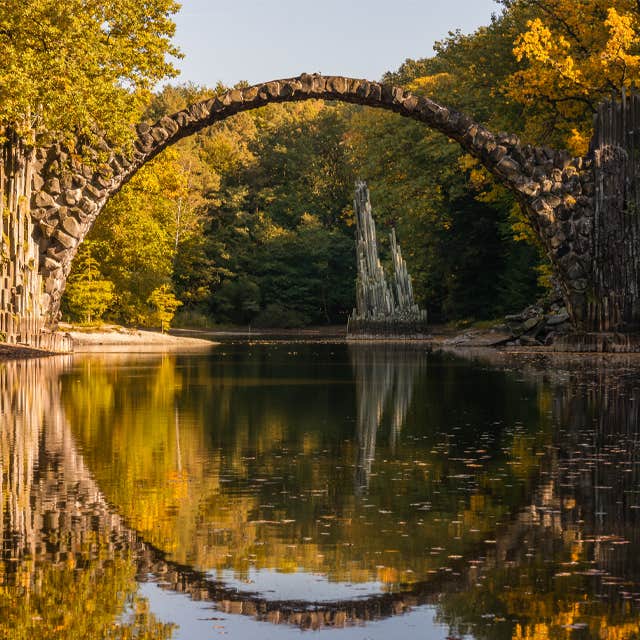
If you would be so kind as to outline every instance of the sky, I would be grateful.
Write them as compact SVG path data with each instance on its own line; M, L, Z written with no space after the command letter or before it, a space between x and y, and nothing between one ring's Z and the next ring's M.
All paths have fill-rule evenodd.
M500 8L493 0L182 0L182 9L175 18L177 26L175 41L186 57L177 63L182 72L177 81L212 86L219 81L229 86L243 80L253 84L279 78L296 76L303 72L341 75L378 80L387 71L395 70L408 58L423 58L432 55L434 42L447 36L448 32L458 30L468 33L490 22L491 14Z

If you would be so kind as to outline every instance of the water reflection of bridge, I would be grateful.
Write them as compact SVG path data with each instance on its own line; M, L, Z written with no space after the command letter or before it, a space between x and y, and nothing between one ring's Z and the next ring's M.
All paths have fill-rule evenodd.
M539 462L539 483L530 505L497 531L495 543L478 546L469 556L452 561L430 579L408 586L404 592L380 594L361 599L317 604L308 602L267 600L260 594L236 591L190 567L173 562L162 551L141 538L109 504L95 482L74 439L60 402L59 376L71 363L67 358L8 363L0 368L0 493L3 517L0 521L3 569L0 584L16 587L17 575L25 592L37 591L43 566L67 566L71 560L81 572L88 554L99 563L109 564L115 558L132 558L139 580L154 579L164 588L189 595L196 600L213 602L222 611L246 615L269 622L294 624L304 628L341 627L399 614L421 604L437 603L441 594L463 591L478 583L481 575L501 566L524 564L531 546L550 547L572 543L593 545L593 569L637 584L640 580L638 553L640 517L638 411L640 395L632 379L613 371L595 377L573 374L554 387L552 412L563 436ZM425 367L422 355L401 372L384 364L384 357L362 351L352 354L358 380L360 457L362 464L358 486L366 485L381 416L385 413L386 390L396 387L404 390L390 410L391 441L411 401L412 381Z

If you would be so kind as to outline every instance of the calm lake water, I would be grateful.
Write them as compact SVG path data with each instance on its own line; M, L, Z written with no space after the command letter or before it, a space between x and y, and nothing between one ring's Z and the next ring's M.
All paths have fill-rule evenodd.
M428 352L424 345L409 346L290 343L223 344L193 355L147 354L91 354L0 364L0 482L2 555L0 559L0 638L113 639L297 638L376 639L632 639L640 636L640 359L547 361L544 366Z

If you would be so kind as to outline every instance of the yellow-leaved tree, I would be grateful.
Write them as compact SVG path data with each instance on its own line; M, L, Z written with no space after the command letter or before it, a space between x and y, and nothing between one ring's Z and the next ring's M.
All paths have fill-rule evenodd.
M522 105L527 113L525 135L532 140L549 139L555 143L562 142L575 154L586 153L591 134L592 116L600 100L612 94L619 98L623 88L627 90L640 83L640 6L636 0L501 0L507 11L524 19L525 29L515 40L513 52L521 68L508 76L503 90L508 98Z
M130 124L136 119L148 99L148 93L160 79L177 74L169 56L179 56L179 51L169 42L176 26L171 19L180 6L173 0L48 0L0 0L0 130L9 127L24 135L33 131L55 131L71 138L79 133L89 134L97 128L105 130L111 141L124 142L130 134Z

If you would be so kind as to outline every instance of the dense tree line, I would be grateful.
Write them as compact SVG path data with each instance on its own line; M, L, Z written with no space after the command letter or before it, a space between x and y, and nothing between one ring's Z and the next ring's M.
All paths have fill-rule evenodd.
M100 265L99 283L113 282L104 316L129 323L155 322L159 309L151 304L153 292L163 286L178 298L182 323L225 322L279 327L343 322L354 303L355 264L353 238L352 191L356 176L369 182L384 258L386 230L396 227L420 301L436 320L491 318L520 308L537 297L549 283L549 268L511 195L495 184L480 165L443 136L393 114L349 105L308 102L270 106L234 117L181 143L148 166L110 203L81 251ZM501 0L490 24L469 35L456 32L437 44L434 56L407 62L383 78L470 114L493 129L514 132L530 142L567 148L581 154L588 148L593 110L601 97L629 88L639 75L638 37L640 15L636 1ZM166 87L147 103L146 118L151 121L200 98L224 90L181 85ZM71 291L82 276L79 268L71 279Z

